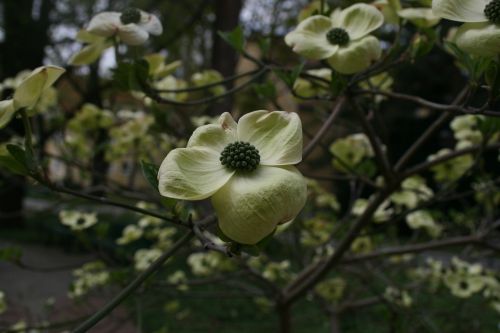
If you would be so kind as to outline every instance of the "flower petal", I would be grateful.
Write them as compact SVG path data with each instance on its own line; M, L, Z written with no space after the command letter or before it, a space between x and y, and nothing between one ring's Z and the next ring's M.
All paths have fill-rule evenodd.
M220 228L225 235L233 240L243 244L255 244L270 234L276 228L278 224L292 220L301 210L306 202L307 190L305 179L295 167L275 167L261 166L254 172L237 174L224 186L212 196L212 203L216 211Z
M372 5L362 4L356 4L347 8L341 12L341 21L340 26L348 32L351 40L355 40L365 36L377 29L383 24L384 20L383 14Z
M327 17L319 15L315 15L308 18L303 21L297 26L295 30L289 33L285 37L285 41L288 46L292 47L293 51L307 58L316 60L325 59L329 57L336 52L339 46L330 44L326 37L328 32L333 28L332 20Z
M250 112L239 119L237 131L239 140L251 143L258 149L261 159L261 165L291 165L299 163L302 158L302 130L301 121L298 115L294 112L276 111L271 112L264 110Z
M141 19L139 23L140 27L142 28L151 34L155 35L159 35L162 34L163 30L162 24L159 19L155 15L147 13L148 12L141 11Z
M70 65L77 66L81 66L90 64L96 61L100 57L102 53L109 45L98 43L94 43L86 46L76 53L72 55L68 62Z
M455 41L460 48L465 51L472 54L482 56L497 56L500 52L500 27L485 21L484 23L465 23L458 29L454 38Z
M42 72L43 70L46 72L47 76L43 89L46 89L53 85L56 80L65 72L65 69L61 67L51 65L47 65L42 67Z
M6 126L10 121L15 113L16 109L15 111L13 100L3 100L5 101L0 101L0 129Z
M459 22L484 22L488 21L484 13L484 9L491 0L433 0L432 5L432 9L436 16Z
M120 19L121 13L117 12L103 12L94 16L89 23L87 30L92 33L104 37L109 37L114 36L118 32L119 28L123 25Z
M431 8L407 8L401 10L397 12L399 16L403 18L408 20L417 26L425 28L427 27L431 27L439 23L441 17L437 17L434 13Z
M98 43L103 43L106 38L92 33L86 30L82 29L83 30L79 30L75 38L76 40L80 42L89 44Z
M381 49L379 40L373 36L368 36L358 40L350 42L348 46L339 48L338 52L328 59L328 61L333 68L339 72L345 74L353 74L361 71L369 67L372 62L380 58L381 54Z
M14 94L14 106L16 109L23 108L32 108L36 104L44 89L45 89L52 85L65 71L63 68L55 66L41 66L32 71L19 85Z
M199 200L207 198L217 191L228 182L234 173L234 171L230 171L222 166L219 160L219 154L206 148L195 147L193 148L180 148L170 151L162 163L158 172L159 188L160 194L167 197L186 200Z
M200 147L207 148L219 153L229 144L237 140L236 132L237 126L235 121L229 113L225 112L219 117L218 124L209 124L198 127L193 133L188 142L187 146L188 148L195 147Z
M130 24L122 25L119 30L118 33L119 38L126 44L134 46L144 44L148 40L149 36L148 32L138 25L133 23Z

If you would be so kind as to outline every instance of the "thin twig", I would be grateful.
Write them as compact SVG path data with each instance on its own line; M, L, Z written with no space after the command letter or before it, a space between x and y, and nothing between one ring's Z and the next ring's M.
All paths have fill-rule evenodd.
M143 272L139 275L125 288L100 310L72 331L72 333L81 333L86 332L89 330L108 315L139 287L141 286L144 281L161 268L165 261L178 251L182 246L191 240L194 235L193 231L189 231L173 245L171 249L166 252L160 257Z

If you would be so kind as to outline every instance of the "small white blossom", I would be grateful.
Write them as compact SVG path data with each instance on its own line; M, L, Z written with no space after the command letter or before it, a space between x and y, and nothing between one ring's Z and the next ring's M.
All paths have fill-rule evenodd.
M75 231L83 230L89 228L97 223L97 217L96 213L88 213L77 211L62 210L59 215L60 222Z
M129 45L139 45L145 43L149 37L149 34L160 35L163 31L162 24L156 16L134 8L130 8L121 13L119 12L103 12L98 14L91 19L87 28L87 31L96 35L104 37L110 37L117 36L125 43Z

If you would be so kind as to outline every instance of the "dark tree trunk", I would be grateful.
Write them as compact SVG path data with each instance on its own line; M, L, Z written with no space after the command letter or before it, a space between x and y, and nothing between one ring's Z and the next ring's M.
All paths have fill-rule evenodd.
M49 14L53 7L53 0L43 0L39 3L40 7L33 10L33 0L2 0L5 38L0 47L0 79L14 76L22 70L35 68L42 65L45 52L45 47L49 42L48 30L50 25ZM8 176L0 176L0 226L23 226L22 210L25 193L25 178L10 175ZM20 135L24 135L20 122L15 120L9 126L9 130ZM5 130L0 136L0 140L9 139Z
M220 72L225 77L234 75L238 57L237 52L218 35L218 31L223 31L225 32L233 30L238 26L240 13L242 6L242 0L215 0L215 20L213 30L212 66L216 70ZM228 98L222 103L222 111L220 105L216 113L220 113L223 111L230 111L232 106L232 98ZM229 89L232 87L232 83L228 83L225 87Z

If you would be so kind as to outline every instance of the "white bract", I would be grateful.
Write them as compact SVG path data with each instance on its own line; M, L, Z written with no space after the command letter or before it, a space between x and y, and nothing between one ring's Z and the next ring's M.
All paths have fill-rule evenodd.
M134 8L130 8L122 12L103 12L98 14L91 19L87 28L87 31L96 35L104 37L112 37L116 36L120 38L120 40L129 45L139 45L144 43L149 39L149 34L160 35L163 31L162 24L156 16Z
M15 91L12 99L0 101L0 128L3 128L12 118L17 110L24 108L31 109L35 107L46 90L51 87L54 83L65 71L62 67L50 66L42 66L37 68L24 78Z
M71 65L78 66L87 65L92 63L96 61L106 49L112 46L112 42L108 38L96 35L89 32L85 30L81 30L77 33L76 40L86 44L83 48L76 53L72 55L68 62Z
M494 56L500 53L500 0L433 0L432 7L434 14L440 17L459 22L465 22L457 31L454 40L461 49L472 54L483 56Z
M363 70L370 66L372 62L378 59L381 55L381 49L379 40L369 34L380 27L383 23L384 19L383 15L373 6L365 4L355 4L343 10L336 10L328 17L321 15L311 16L300 23L295 30L285 36L285 42L292 47L293 51L309 59L316 60L326 59L334 69L341 73L352 74Z
M78 211L70 211L64 210L59 213L59 218L61 223L67 226L74 231L78 231L86 229L96 224L98 222L96 213L86 213Z
M273 232L278 225L293 220L305 204L307 193L305 179L293 165L299 163L302 158L302 129L300 119L296 113L281 111L272 112L261 110L246 114L236 123L229 113L221 114L217 124L207 124L196 129L189 140L186 148L173 149L161 164L158 176L160 193L164 196L184 200L202 200L210 197L219 219L219 227L226 236L237 242L244 244L255 244Z

